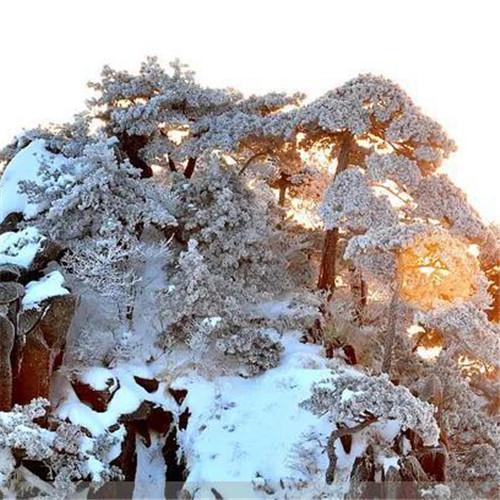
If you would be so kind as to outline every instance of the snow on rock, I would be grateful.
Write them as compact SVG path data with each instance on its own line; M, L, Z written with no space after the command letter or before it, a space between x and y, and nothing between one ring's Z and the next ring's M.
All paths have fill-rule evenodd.
M324 479L328 461L325 448L333 426L329 415L317 416L299 405L309 398L313 384L329 379L340 369L364 377L362 372L348 367L340 360L325 359L319 346L300 342L300 333L289 332L280 339L284 347L279 366L253 378L222 376L207 380L191 370L173 380L161 381L155 392L149 393L137 382L136 378L161 380L158 375L165 366L158 363L146 365L121 364L114 368L87 368L79 376L79 380L97 390L109 390L110 384L115 390L104 412L95 411L79 399L69 381L61 390L62 397L56 407L56 416L88 429L93 437L105 433L124 416L138 410L142 402L149 401L172 413L175 422L181 413L188 411L187 427L177 427L178 454L186 463L187 478L184 487L195 498L214 498L214 490L224 498L297 498L325 497L340 498L347 492L351 470L356 458L362 455L368 443L369 432L375 432L384 439L392 440L401 428L397 422L380 422L354 436L350 453L346 453L339 440L335 444L337 463L336 479L332 485L326 485ZM165 438L158 436L159 441L149 449L137 440L138 464L135 496L139 498L160 496L164 489L165 463L159 451ZM179 408L168 389L187 390L187 395ZM396 465L392 457L383 457L388 467ZM353 391L343 391L345 400L353 396ZM125 436L124 426L120 423L118 432Z
M189 473L185 487L198 498L210 497L210 488L214 488L225 498L232 498L238 495L248 497L260 497L267 491L279 489L288 484L292 490L302 483L312 482L307 472L298 470L297 457L297 447L307 446L310 434L315 436L313 446L320 474L324 474L327 464L326 454L322 453L317 439L325 445L332 427L327 418L320 418L300 407L300 403L309 397L312 384L330 377L329 361L320 355L320 346L300 343L297 336L287 335L283 340L285 351L279 366L259 376L247 379L234 376L219 377L211 382L193 375L180 378L174 382L174 388L187 389L188 394L184 404L191 414L187 428L179 433L179 441L185 454ZM322 485L324 480L316 478Z
M57 296L65 295L71 293L67 289L63 287L65 280L62 274L58 271L54 271L36 281L32 281L25 286L25 294L22 301L22 305L25 310L39 307L40 303L46 299Z
M0 485L6 484L14 469L15 469L16 461L13 455L11 450L3 446L0 450Z
M383 456L378 458L378 462L383 464L384 473L388 474L387 473L391 467L395 469L395 470L399 470L400 468L399 461L399 457L395 455L394 456L387 457L389 456Z
M18 152L14 157L7 165L0 180L0 223L10 214L18 212L23 214L26 220L32 218L38 214L45 207L30 202L25 194L19 193L19 183L22 181L28 181L39 182L39 170L41 165L48 164L55 168L60 168L66 159L63 155L57 155L46 150L44 140L39 139L33 141L27 146Z
M90 386L97 391L102 391L107 389L112 392L115 388L117 384L117 381L109 369L102 367L93 367L82 372L79 376L79 380L83 383Z
M56 414L62 419L67 419L74 424L82 426L88 430L95 436L105 433L107 429L118 422L121 416L132 413L140 407L141 403L147 401L155 403L173 414L177 414L177 407L175 402L168 393L166 384L160 383L158 388L155 392L149 393L140 385L136 382L135 377L150 379L154 378L152 373L147 366L126 364L122 364L110 369L98 367L93 367L83 371L79 377L81 381L90 385L97 390L108 387L104 384L109 380L113 381L114 387L118 386L107 406L106 410L102 412L95 411L80 400L69 382L60 391L64 394L56 409Z
M6 232L0 235L0 265L5 264L14 264L26 268L30 267L35 257L39 251L43 242L46 238L40 234L37 228L33 227L28 227L23 230L16 232Z

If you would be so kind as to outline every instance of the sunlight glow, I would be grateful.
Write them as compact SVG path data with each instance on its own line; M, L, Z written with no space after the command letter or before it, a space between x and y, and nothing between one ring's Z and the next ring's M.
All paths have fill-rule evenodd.
M411 338L418 334L425 332L425 330L422 326L417 324L413 324L407 328L407 332Z
M407 328L407 332L410 338L419 337L418 342L422 343L417 347L416 352L419 357L425 360L430 361L438 357L443 348L441 335L434 331L427 332L421 325L414 324Z
M291 198L288 203L287 216L294 221L305 228L310 229L316 229L322 226L321 218L315 209L317 205L316 201L297 198Z
M491 373L495 370L493 366L489 365L482 361L477 359L472 358L466 355L461 355L458 359L458 364L462 372L465 376L469 378L475 375L483 375Z
M378 2L347 2L331 4L318 1L306 4L292 1L285 9L282 3L257 0L243 14L228 0L218 0L214 3L189 0L181 2L159 2L146 22L138 22L136 1L123 0L59 2L26 0L22 2L2 2L2 19L22 20L22 36L17 22L6 22L0 31L1 61L7 75L0 83L0 145L6 144L24 128L34 127L41 123L69 121L74 113L81 111L89 93L85 82L97 79L103 65L135 71L147 55L157 55L164 66L177 57L192 67L203 85L215 87L234 87L248 95L270 91L305 92L313 99L360 73L382 74L398 82L424 111L439 122L457 142L458 151L443 163L444 170L469 196L472 203L488 221L500 220L500 207L497 196L500 174L493 146L497 141L500 100L495 99L500 83L499 65L487 63L497 58L498 36L496 2L487 2L479 9L469 9L467 2L422 0L412 12L413 23L409 23L405 9L387 8L381 17ZM377 19L377 50L366 50L373 42L373 19ZM332 16L338 19L356 19L356 23L337 23L335 31L330 30ZM185 23L166 22L167 19L187 19L193 36L186 36ZM216 31L208 20L215 14L222 29ZM443 47L443 26L446 26L446 56L435 47ZM332 48L343 46L350 39L348 50L336 51L332 60ZM424 25L428 28L423 36L420 27ZM269 24L274 17L282 22ZM450 10L453 14L453 23L449 22ZM119 12L120 22L113 22Z
M439 235L430 235L421 237L410 246L401 251L398 256L397 271L398 280L400 284L400 294L401 298L416 307L423 310L429 310L451 304L454 300L470 298L477 290L476 276L479 272L479 264L476 257L472 256L468 251L468 247L459 239L449 236L445 238Z
M416 351L419 356L423 359L429 361L434 359L438 357L441 352L443 348L442 346L430 347L419 346Z

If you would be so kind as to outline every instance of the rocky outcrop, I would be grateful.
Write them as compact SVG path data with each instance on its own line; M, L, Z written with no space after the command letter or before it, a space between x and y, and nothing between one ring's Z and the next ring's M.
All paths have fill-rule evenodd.
M0 411L8 411L12 406L12 401L13 383L12 368L10 358L14 346L15 334L15 328L11 321L5 316L0 316L0 375L1 379L0 390Z
M76 306L76 298L72 295L64 295L64 296L48 299L47 303L42 305L38 320L30 331L21 333L23 346L19 351L19 356L16 362L18 368L14 376L13 398L15 404L26 404L36 397L43 397L48 399L52 374L60 365L68 331L70 327Z
M7 215L0 223L0 234L10 231L16 231L19 224L23 219L23 214L18 212L14 212Z
M185 478L185 463L180 455L177 439L178 431L186 428L189 417L188 409L181 410L182 404L187 394L187 390L166 388L160 381L152 377L148 378L135 375L130 379L121 380L119 376L113 376L110 370L110 376L94 388L86 377L79 379L77 374L71 382L71 386L79 401L99 413L114 411L111 407L115 398L119 400L122 396L120 393L123 387L132 393L141 394L144 398L134 411L116 415L114 424L106 430L113 432L123 425L125 432L121 445L121 453L111 462L121 470L126 481L134 481L136 475L137 461L136 448L137 438L141 439L145 447L149 448L154 438L159 437L164 443L161 450L166 466L166 482L175 482L179 488ZM163 397L167 400L171 399L169 404L165 405L160 402ZM130 384L132 380L137 386L137 393ZM115 409L122 405L119 401L114 405ZM163 394L162 398L158 398L158 393Z
M446 482L447 478L448 453L445 445L441 442L437 447L426 447L414 432L406 430L397 437L393 449L397 458L397 465L392 465L385 467L379 462L372 446L368 446L364 453L356 459L351 472L349 498L420 498L420 489L441 482ZM411 448L405 451L405 443Z
M59 256L61 250L59 246L47 240L40 248L29 267L23 267L8 263L0 265L0 374L2 381L0 385L0 410L9 411L14 403L25 404L38 397L48 398L52 374L59 364L76 306L76 297L72 294L47 298L34 308L23 310L23 300L26 290L25 286L34 278L41 275L45 266Z

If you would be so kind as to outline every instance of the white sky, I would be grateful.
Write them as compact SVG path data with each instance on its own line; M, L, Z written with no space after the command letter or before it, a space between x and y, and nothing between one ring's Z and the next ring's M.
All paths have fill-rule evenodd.
M410 2L391 0L309 0L305 1L253 0L136 0L0 0L0 144L4 144L21 129L45 122L66 120L83 107L83 100L87 94L86 81L97 78L103 64L135 70L146 55L157 55L164 64L177 57L191 65L204 85L233 86L247 93L275 90L302 90L315 97L361 72L382 74L400 83L426 112L442 123L459 145L459 151L447 163L446 170L467 193L475 206L489 220L500 221L500 205L497 194L500 186L499 159L497 155L500 111L500 67L499 63L500 39L500 2L487 0L469 2L441 0Z

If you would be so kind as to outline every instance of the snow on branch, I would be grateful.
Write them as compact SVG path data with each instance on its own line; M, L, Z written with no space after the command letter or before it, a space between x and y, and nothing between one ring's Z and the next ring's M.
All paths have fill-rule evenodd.
M439 429L434 417L434 408L429 404L417 398L405 387L392 384L387 375L373 376L366 376L361 373L346 372L334 373L332 378L317 383L313 386L310 398L303 402L302 406L308 409L317 415L328 414L332 421L350 426L374 417L381 421L394 421L398 423L402 430L411 429L419 435L427 445L436 444L439 436Z
M394 225L398 220L397 215L386 196L377 196L368 184L364 173L359 168L350 168L337 176L327 191L320 209L320 213L327 229L338 228L345 228L354 232L364 232L370 229Z

